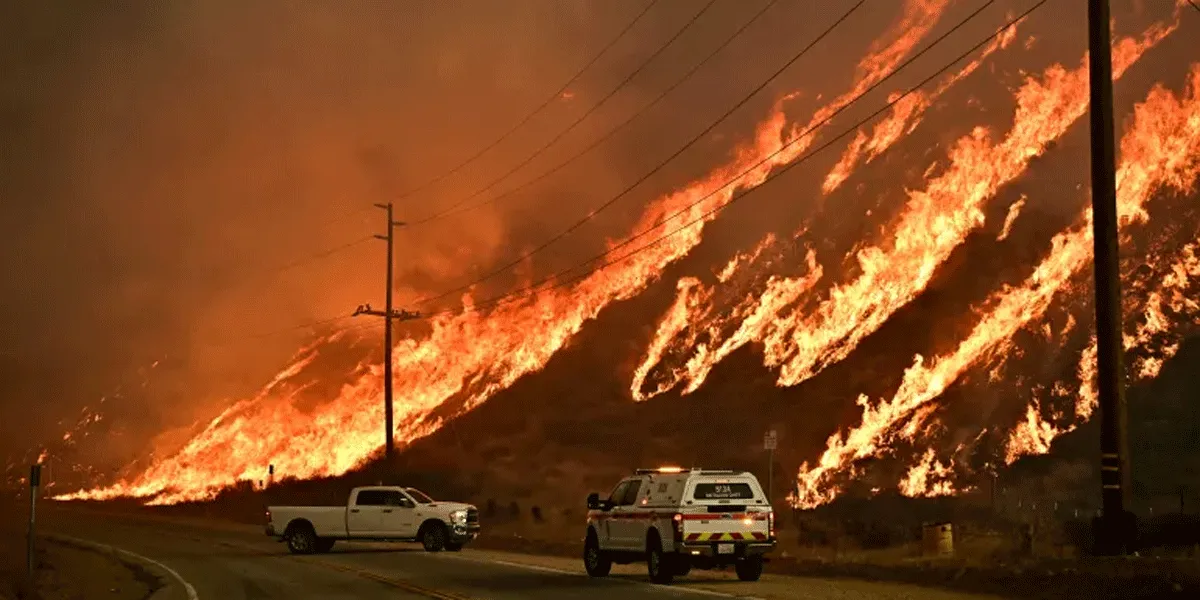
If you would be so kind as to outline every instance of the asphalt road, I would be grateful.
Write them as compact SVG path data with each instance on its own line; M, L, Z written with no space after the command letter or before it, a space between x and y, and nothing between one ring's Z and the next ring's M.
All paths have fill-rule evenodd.
M648 584L643 565L614 570L613 577L591 580L574 561L550 558L543 560L483 551L429 554L414 545L340 543L330 554L300 557L288 554L285 547L252 528L241 526L212 526L70 511L47 511L42 531L124 550L128 559L152 563L162 578L170 583L154 600L320 600L437 598L444 600L579 600L618 597L630 600L680 600L714 598L888 600L906 598L957 600L973 597L947 592L884 584L768 577L755 584L695 575L670 587Z

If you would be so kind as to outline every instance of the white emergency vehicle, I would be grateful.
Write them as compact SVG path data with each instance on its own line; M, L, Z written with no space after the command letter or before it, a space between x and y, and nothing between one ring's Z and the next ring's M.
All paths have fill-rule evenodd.
M594 577L608 576L613 563L622 564L645 561L652 582L669 584L675 576L685 576L692 568L713 569L733 565L740 580L755 581L761 577L765 554L776 546L773 510L756 477L748 472L663 467L656 469L640 469L620 482L604 500L595 492L587 497L588 514L583 557L587 573Z

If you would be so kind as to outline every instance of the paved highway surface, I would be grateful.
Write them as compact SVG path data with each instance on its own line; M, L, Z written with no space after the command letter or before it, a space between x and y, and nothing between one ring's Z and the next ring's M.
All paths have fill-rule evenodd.
M319 600L381 599L580 600L618 597L629 600L702 600L706 598L885 600L916 598L935 600L979 600L976 596L890 584L767 576L757 583L742 583L726 574L696 573L670 587L646 583L645 566L615 567L613 577L592 580L582 573L580 561L474 550L452 553L428 554L414 544L340 544L329 554L305 557L289 555L284 546L266 537L258 528L235 525L183 522L57 510L45 513L43 531L128 552L126 558L149 564L168 583L153 600Z

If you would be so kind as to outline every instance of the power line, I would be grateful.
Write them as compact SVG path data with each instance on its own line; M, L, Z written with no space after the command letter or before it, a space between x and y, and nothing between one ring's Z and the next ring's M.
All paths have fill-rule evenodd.
M440 218L472 199L488 191L527 165L563 138L630 83L638 75L690 28L715 4L716 0L709 0L707 4L688 21L670 38L623 80L566 128L513 167L481 188L441 211L430 216L414 221L414 225L423 224Z
M470 288L508 270L564 238L624 197L698 142L741 107L747 103L845 21L860 8L867 0L859 0L851 8L807 45L797 53L773 74L702 131L687 142L675 152L615 196L591 211L578 221L532 250L470 282L432 297L420 299L415 303L420 304L438 300Z
M475 308L498 306L508 300L517 300L541 291L558 288L587 277L606 267L616 264L652 248L765 186L793 168L801 164L834 145L920 89L1046 4L1047 0L1039 2L924 79L877 110L821 145L787 165L772 173L760 184L735 197L677 228L617 258L607 261L592 269L566 279L558 279L564 275L612 254L654 230L649 227L608 250L515 291L503 294L475 304ZM736 176L732 177L718 189L664 218L662 222L668 222L715 195L782 152L834 117L837 113L796 136L778 150ZM884 79L885 81L946 38L944 34L906 62L890 72ZM458 310L447 310L425 315L426 318L455 314ZM872 90L867 89L851 100L850 104L855 103ZM973 17L973 14L953 28L958 29ZM554 285L544 286L549 281Z
M601 145L638 118L645 114L681 85L691 78L695 73L728 46L780 0L771 0L712 51L650 102L631 115L627 119L575 154L534 178L496 196L462 207L466 202L482 194L487 188L478 191L440 212L412 223L414 226L439 220L444 217L467 212L512 196L549 177Z
M257 269L252 273L253 276L266 278L276 276L286 271L306 265L334 255L338 253L357 246L371 240L373 236L366 236L323 249L314 253L297 258L291 261L274 266ZM216 292L240 289L260 280L247 277L241 280L214 290Z
M294 259L288 262L278 264L274 266L266 266L254 270L257 276L270 276L323 259L368 241L374 237L369 235L335 245ZM344 221L364 213L367 209L362 208L325 222L327 225ZM246 282L229 286L235 288L245 284Z
M324 325L347 319L354 315L344 314L320 319L274 330L227 339L203 345L219 347L236 342L266 338L281 334ZM318 252L275 267L262 270L261 274L265 276L277 274L333 255L337 253L374 239L373 234L364 237L328 248ZM225 289L235 289L247 284L250 280L244 280L239 284L231 286Z
M552 103L559 99L566 90L572 85L639 22L660 0L652 0L631 21L610 41L565 83L555 92L498 138L468 157L451 169L424 183L401 194L396 200L403 200L435 184L456 173L469 164L500 144Z
M333 255L347 249L354 247L374 238L374 236L369 235L331 247L330 247L313 254L297 259L274 268L264 271L264 274L273 274L289 270Z
M611 255L655 230L645 229L608 250L517 290L498 295L473 305L476 309L493 307L530 296L538 292L559 288L583 279L609 266L617 264L654 247L744 198L831 147L931 82L1046 4L1049 0L1041 0L1034 5L922 80L878 109L824 143L771 174L760 184L674 229L618 257L607 261L591 269L565 279L558 278ZM836 116L837 112L794 137L778 150L729 180L718 189L664 218L662 222L668 222L715 195L784 151ZM977 11L887 74L881 81L886 81L919 57L927 53L972 18ZM256 338L346 320L352 315L343 315L252 336ZM450 316L460 313L459 309L448 309L442 311L423 313L419 319L425 320L441 316ZM374 322L343 328L347 331L381 327L381 323ZM872 91L874 85L852 98L847 106L856 103Z
M266 338L282 334L331 324L340 321L352 318L352 314L341 314L343 315L333 316L282 328L239 337L229 338L204 345L217 347L224 346L233 343Z
M1200 4L1199 4L1194 0L1187 0L1190 5L1199 13L1200 13Z

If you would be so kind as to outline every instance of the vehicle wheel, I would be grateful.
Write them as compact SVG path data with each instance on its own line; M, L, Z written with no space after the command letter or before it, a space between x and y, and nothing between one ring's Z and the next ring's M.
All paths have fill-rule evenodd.
M447 542L444 547L445 551L456 552L461 551L464 546L462 543Z
M445 526L439 523L428 525L422 537L422 542L424 549L428 552L439 552L446 548L448 535Z
M314 547L316 553L329 553L334 546L336 542L334 539L318 538Z
M311 527L300 526L294 528L287 536L287 545L290 552L294 554L311 554L316 550L317 538Z
M751 556L738 561L735 565L735 571L740 581L758 581L763 571L764 562L762 556Z
M653 583L662 584L670 584L674 578L673 561L662 550L660 541L652 538L648 544L647 559L647 566L650 579Z
M589 534L585 542L584 551L584 564L587 574L592 577L604 577L609 575L613 564L611 559L607 554L603 552L599 546L598 540L595 535Z

